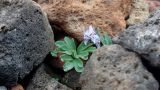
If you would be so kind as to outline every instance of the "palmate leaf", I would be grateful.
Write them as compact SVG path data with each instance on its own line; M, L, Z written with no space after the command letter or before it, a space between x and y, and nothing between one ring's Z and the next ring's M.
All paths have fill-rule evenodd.
M63 70L66 72L70 70L74 67L74 63L72 62L68 62L70 61L66 62L65 63L63 67Z
M96 49L96 47L91 47L93 46L89 47L86 49L84 50L87 52L91 53L95 51Z
M51 51L51 55L54 57L57 57L57 53L55 49L54 51Z
M89 47L93 45L93 44L90 43L86 45L85 46L84 42L80 42L82 43L78 46L77 51L78 53L82 51L83 51Z
M97 49L91 45L94 45L92 44L85 45L83 42L78 46L77 50L77 54L79 57L80 58L84 60L87 60L88 58L89 53L93 52L93 51Z
M71 51L70 47L68 47L66 43L63 41L59 41L55 42L55 44L59 49L60 52L63 53L71 55L72 53L72 49Z
M72 61L74 60L71 55L64 54L60 56L61 60L61 61L65 62Z
M83 60L87 60L88 58L89 53L85 51L82 51L78 53L79 58L82 58Z
M63 41L56 41L55 44L58 48L60 48L64 46L65 44L65 42Z
M74 66L76 67L74 67L77 72L83 72L84 68L85 67Z
M69 48L72 50L76 50L76 45L74 39L71 39L67 37L64 38L64 39L67 46Z
M74 66L76 66L83 67L83 63L82 60L78 59L74 59L73 63L74 61Z
M74 67L77 72L82 72L84 70L83 65L83 64L82 60L78 59L75 59L74 62Z

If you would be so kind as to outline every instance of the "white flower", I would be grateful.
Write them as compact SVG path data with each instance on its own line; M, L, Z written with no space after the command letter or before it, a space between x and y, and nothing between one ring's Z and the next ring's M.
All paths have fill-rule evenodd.
M96 33L93 27L92 26L91 24L88 29L88 31L87 29L84 33L84 43L86 46L88 42L91 41L95 44L98 49L100 46L100 38Z

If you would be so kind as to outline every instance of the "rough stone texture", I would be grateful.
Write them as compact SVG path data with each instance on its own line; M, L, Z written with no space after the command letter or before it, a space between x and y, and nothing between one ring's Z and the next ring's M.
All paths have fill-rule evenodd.
M127 23L129 25L133 25L139 23L143 23L147 18L148 20L149 14L149 8L147 3L143 0L133 0L131 12L129 16L129 20L128 18Z
M48 14L48 17L50 21L51 22L58 26L60 26L66 33L75 38L79 40L82 40L83 38L83 33L89 26L91 24L95 27L97 27L101 29L100 33L108 32L110 36L114 36L116 35L123 30L126 26L125 18L129 13L131 6L132 0L49 0L47 4L45 3L41 4L42 9ZM43 0L39 0L36 2L40 2Z
M17 85L11 88L11 90L24 90L23 86L21 84L17 84Z
M149 5L149 11L152 12L156 10L158 8L160 8L160 0L145 0Z
M8 89L4 86L0 86L0 90L6 90Z
M82 90L158 90L158 82L153 78L152 74L147 71L142 64L140 59L139 58L135 53L127 51L120 46L118 45L113 45L109 46L104 46L95 51L92 55L89 60L86 64L84 71L81 76L80 81L80 82L82 85Z
M8 87L12 87L12 86L16 85L18 78L19 78L23 79L26 75L30 73L31 70L42 62L48 53L49 52L53 49L54 43L54 38L52 30L49 24L46 16L41 10L38 4L30 0L1 0L0 3L0 85L4 85Z
M132 26L127 29L123 32L117 37L113 39L114 43L117 43L128 49L129 49L138 53L151 63L153 66L157 66L160 67L160 46L159 48L160 44L160 10L157 10L157 11L153 13L150 17L145 23Z
M51 0L32 0L40 4L49 3L49 1L53 1Z
M67 87L68 86L63 85L54 79L53 80L53 76L52 78L49 74L46 73L48 72L46 72L48 68L44 65L43 65L39 68L38 69L33 77L33 78L30 83L26 90L73 90Z
M75 90L80 90L81 87L79 82L80 74L82 73L78 73L74 70L72 70L66 73L66 74L61 81L61 82L66 84L68 86Z

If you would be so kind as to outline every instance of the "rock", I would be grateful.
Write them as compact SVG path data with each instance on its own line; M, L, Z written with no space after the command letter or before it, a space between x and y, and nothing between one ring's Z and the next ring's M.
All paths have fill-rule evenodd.
M152 65L156 67L160 67L160 36L160 18L159 20L160 14L160 10L155 11L150 17L145 23L132 26L127 29L123 32L117 37L113 39L114 43L116 43L121 45L126 48L136 52L142 56L144 58L149 61Z
M158 90L158 82L153 78L152 74L147 71L142 64L140 59L139 58L135 53L127 51L120 46L118 45L112 45L108 46L104 46L96 50L91 56L89 60L86 64L84 71L81 75L80 80L80 82L82 86L82 90Z
M46 15L41 10L39 5L34 2L30 0L1 0L0 3L0 85L3 85L9 87L15 86L17 84L18 78L23 79L24 77L30 73L30 71L41 63L49 52L53 49L54 43L54 39L53 32L48 22Z
M52 1L50 0L32 0L40 4L49 3L49 1Z
M19 84L17 84L17 85L11 88L11 90L24 90L23 86Z
M149 8L147 3L143 0L133 0L131 12L129 16L129 20L128 18L127 23L129 25L133 25L138 23L142 23L145 22L146 18L147 20L150 14L149 13Z
M145 0L149 5L149 11L152 12L156 10L158 8L160 8L160 1L158 0Z
M80 74L82 74L75 71L76 70L72 70L66 73L66 74L61 81L61 82L66 84L68 86L75 90L80 90L81 87L79 82Z
M33 77L33 78L30 83L26 90L73 90L71 89L55 80L53 77L46 72L47 68L45 65L43 65L39 68L38 69Z
M48 14L49 21L54 24L61 27L68 35L79 40L83 40L83 34L87 27L88 28L91 23L94 27L99 28L102 30L100 31L102 34L108 32L110 36L114 36L116 35L123 30L126 26L125 17L128 16L128 15L130 11L132 0L66 0L49 0L49 1L46 5L46 3L41 4L42 9ZM41 0L36 1L39 2L43 0Z
M0 90L6 90L8 89L4 86L0 86Z

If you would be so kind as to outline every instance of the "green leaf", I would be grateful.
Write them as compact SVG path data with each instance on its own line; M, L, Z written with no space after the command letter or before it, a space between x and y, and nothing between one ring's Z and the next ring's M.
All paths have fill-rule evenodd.
M64 38L64 39L66 43L67 47L68 47L73 50L76 50L76 46L74 40L67 37Z
M84 70L83 65L83 64L82 60L78 59L75 59L74 62L74 67L77 72L82 72Z
M82 58L84 60L88 60L88 55L87 56L83 56L79 57Z
M77 53L79 53L84 50L93 45L93 44L90 43L90 44L85 45L84 42L80 42L82 43L78 46L77 51Z
M88 58L89 53L85 51L83 51L79 53L78 56L83 59L85 60L89 59Z
M76 50L74 50L73 57L78 59L79 57L77 54Z
M96 50L96 47L89 47L84 51L91 53Z
M107 33L106 35L105 35L101 37L101 41L103 45L111 45L112 44L112 40L111 39L108 35Z
M57 41L56 40L55 45L60 48L65 45L64 41Z
M76 67L74 67L77 72L83 72L84 68L85 67L74 66Z
M88 58L89 53L94 51L96 48L91 46L94 44L90 44L86 45L82 42L78 47L77 50L77 54L81 59L85 60L89 59Z
M81 67L75 66L77 67L74 67L77 72L83 72L84 68L85 67Z
M82 60L78 59L74 59L73 63L74 61L74 66L76 66L83 67L83 63Z
M57 53L55 49L54 51L51 52L51 54L53 57L57 57Z
M72 62L65 62L63 68L64 71L66 72L70 70L74 67L74 63Z
M63 46L60 48L59 47L60 50L59 51L66 54L71 55L72 55L72 52L70 48L69 48L65 45Z
M64 54L60 56L61 60L61 61L65 62L72 61L73 60L72 56L65 54Z

